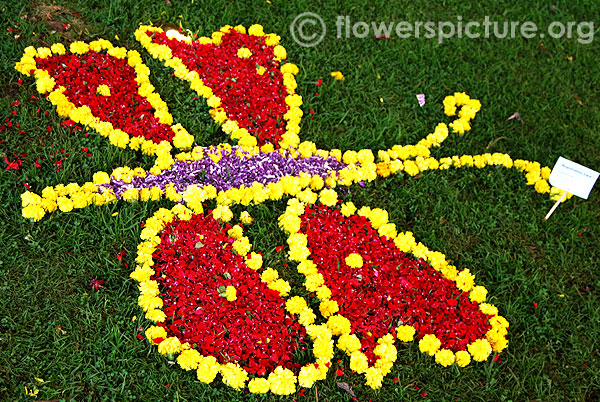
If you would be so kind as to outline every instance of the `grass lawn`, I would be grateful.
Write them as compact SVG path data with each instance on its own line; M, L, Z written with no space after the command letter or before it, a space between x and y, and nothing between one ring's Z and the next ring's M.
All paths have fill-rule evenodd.
M511 2L359 2L220 1L26 1L0 3L0 125L13 124L0 133L0 400L144 401L245 400L347 401L352 399L336 382L350 384L359 401L595 401L600 400L600 201L597 184L587 201L576 197L561 205L547 223L543 218L554 202L525 184L524 176L513 169L496 168L429 171L414 177L402 174L349 188L346 197L357 204L386 209L400 231L410 231L431 249L443 252L458 268L470 268L479 283L489 289L489 299L510 322L509 347L497 357L461 369L440 367L414 343L398 345L398 360L379 391L365 386L363 376L350 374L349 359L338 350L327 378L314 388L288 397L239 393L218 381L206 386L135 336L150 325L137 305L138 287L128 276L133 268L142 223L159 208L172 206L167 202L121 204L50 214L36 224L22 218L20 195L29 187L38 194L45 186L90 181L94 172L126 165L150 167L153 160L131 150L116 149L94 132L74 131L62 123L53 106L37 94L34 80L13 70L25 47L103 38L139 52L151 71L150 78L176 120L183 124L201 146L228 142L228 137L212 120L205 102L192 99L196 94L142 48L132 35L139 23L183 27L205 36L227 24L248 26L257 23L280 35L290 60L300 67L297 92L304 98L301 139L314 141L320 149L388 149L396 144L413 144L431 132L439 122L451 122L443 113L442 99L456 91L464 91L484 105L466 135L451 134L433 157L500 152L553 167L559 155L600 171L600 89L599 41L583 45L576 38L454 39L411 39L336 38L336 17L349 15L352 21L456 21L459 15L463 20L532 21L544 28L552 22L589 21L600 14L597 1L557 2L515 0ZM285 200L245 208L257 219L248 234L256 250L267 253L267 261L298 289L304 284L293 263L286 269L272 249L286 242L275 221L285 208ZM320 14L329 31L316 47L303 47L291 40L290 23L305 10ZM428 103L419 108L415 94L426 93ZM329 73L340 70L346 81L334 81ZM90 289L91 279L104 280L103 288ZM20 169L6 169L10 161L21 159ZM332 374L338 367L345 368L343 377ZM517 111L523 120L506 120ZM36 396L26 395L26 390L39 389Z

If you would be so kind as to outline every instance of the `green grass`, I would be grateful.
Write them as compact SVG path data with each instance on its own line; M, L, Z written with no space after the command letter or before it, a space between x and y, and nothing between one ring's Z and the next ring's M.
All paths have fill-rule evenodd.
M180 25L206 35L226 24L263 24L266 31L280 33L291 60L300 66L298 91L304 99L301 137L327 149L385 149L393 145L415 143L445 119L440 103L446 95L463 90L484 104L468 135L452 135L434 155L438 157L466 153L500 152L552 166L560 155L599 171L600 75L598 42L584 45L572 39L528 39L450 39L440 45L435 39L335 39L336 15L350 15L353 21L455 21L458 14L465 20L534 21L542 26L552 21L586 21L598 15L595 1L560 3L518 1L489 4L454 1L402 3L381 1L367 7L357 1L325 5L315 0L298 4L276 0L247 2L111 1L86 0L81 2L55 1L56 8L49 18L37 2L3 3L0 24L0 118L10 117L27 132L19 135L15 129L0 134L0 158L27 153L20 169L0 172L0 400L180 401L203 400L316 400L315 389L287 398L245 395L216 382L208 387L198 382L193 373L180 370L135 336L139 327L149 326L137 304L137 288L129 276L139 239L140 223L166 203L122 204L49 215L37 224L21 218L20 197L26 182L37 192L48 185L89 180L94 172L121 166L148 166L152 161L133 152L115 149L93 132L87 137L64 128L49 102L37 98L33 79L22 77L12 68L26 46L102 37L139 52L151 69L151 79L173 114L204 145L221 143L227 138L211 121L203 102L191 102L192 91L144 51L132 36L139 23ZM348 382L360 401L417 400L446 401L595 401L600 399L600 251L600 199L596 188L588 200L574 198L561 206L547 223L542 219L553 203L524 184L523 176L512 170L490 168L426 173L416 178L401 175L350 188L346 196L357 204L385 208L401 230L410 230L431 249L441 251L459 267L469 267L490 291L490 299L510 321L509 346L499 360L446 370L418 351L416 344L400 345L398 361L378 392L363 385L365 378L348 374L336 379L332 373L317 386L319 401L351 400L335 381ZM272 250L286 243L274 220L285 206L280 201L247 208L258 220L249 232L252 241L295 287L302 284L292 266L284 269ZM323 43L313 48L301 48L290 39L289 24L303 10L319 13L330 29ZM59 172L46 160L39 169L34 167L35 158L63 150L69 155ZM95 292L88 287L91 278L105 279L105 287ZM339 70L346 75L344 82L333 82L328 73ZM426 107L417 107L416 93L427 94ZM35 399L25 395L24 386L41 390ZM338 352L334 361L348 368L348 359ZM52 32L67 22L74 27L68 32ZM120 250L125 250L127 267L115 257ZM506 120L518 111L525 123ZM14 100L21 100L16 117L11 115ZM20 31L20 39L14 39L14 22ZM80 150L89 147L90 159Z

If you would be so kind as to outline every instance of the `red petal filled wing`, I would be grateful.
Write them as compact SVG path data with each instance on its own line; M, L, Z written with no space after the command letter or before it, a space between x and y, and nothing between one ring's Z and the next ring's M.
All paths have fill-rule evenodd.
M281 61L285 56L285 50L276 44L279 38L275 35L246 34L244 30L224 29L214 34L213 39L205 38L195 42L177 39L157 28L141 27L135 35L153 56L166 60L166 65L174 68L176 75L191 82L191 87L207 100L212 109L211 114L216 121L223 124L224 130L243 145L253 145L251 141L243 143L242 139L248 135L254 137L259 145L270 143L276 146L284 139L290 145L297 145L298 124L302 113L300 109L301 98L293 93L296 87L294 76L297 71L297 67L289 63L282 66Z

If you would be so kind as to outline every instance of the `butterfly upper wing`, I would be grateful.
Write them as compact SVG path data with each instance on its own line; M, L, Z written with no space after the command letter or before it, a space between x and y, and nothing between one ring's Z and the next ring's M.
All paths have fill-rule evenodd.
M297 86L294 75L298 73L298 67L290 63L283 63L287 53L279 43L279 35L266 34L254 26L246 32L244 27L225 27L213 34L211 38L202 37L194 42L178 33L167 32L155 27L142 26L136 32L136 38L153 56L164 61L166 66L173 68L177 77L189 81L192 89L207 100L211 116L222 125L224 131L245 146L272 144L276 148L298 147L299 141L299 125L302 115L300 107L303 99L294 92Z
M40 93L49 93L48 98L57 108L57 113L78 123L82 123L108 138L113 145L123 148L141 149L145 154L154 154L159 143L165 141L179 148L189 148L193 142L193 138L180 124L172 125L173 119L166 104L149 81L149 68L144 65L138 52L116 47L106 40L87 42L73 42L68 50L61 44L56 44L49 48L27 48L23 57L16 66L17 70L26 75L35 75L37 88Z

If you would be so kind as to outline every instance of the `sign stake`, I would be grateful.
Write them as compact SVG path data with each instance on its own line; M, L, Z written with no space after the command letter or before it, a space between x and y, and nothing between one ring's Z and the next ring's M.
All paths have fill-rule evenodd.
M553 213L557 208L561 202L565 199L567 195L567 191L564 191L560 198L559 198L548 213L545 217L545 218L543 219L548 220Z

